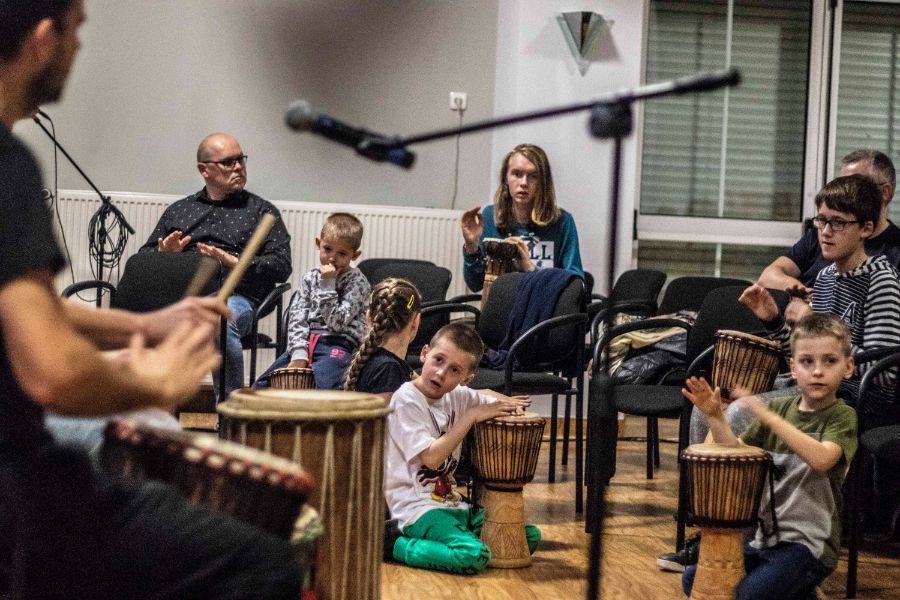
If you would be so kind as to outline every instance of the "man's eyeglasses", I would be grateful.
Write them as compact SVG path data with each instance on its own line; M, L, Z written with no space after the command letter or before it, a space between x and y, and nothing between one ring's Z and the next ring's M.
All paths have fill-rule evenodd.
M229 169L233 169L238 162L245 167L248 157L247 155L240 155L231 157L230 157L215 161L200 161L201 163L208 164L217 164Z
M824 230L826 226L831 226L832 231L837 232L842 231L850 224L858 223L860 221L854 220L849 221L841 219L826 219L822 217L814 217L812 220L813 225L820 230Z

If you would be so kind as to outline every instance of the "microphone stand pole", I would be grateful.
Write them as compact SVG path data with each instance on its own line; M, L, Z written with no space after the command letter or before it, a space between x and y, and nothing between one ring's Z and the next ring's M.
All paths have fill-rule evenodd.
M127 221L123 213L112 203L110 198L102 193L55 137L35 115L33 119L72 165L95 192L101 200L101 206L92 218L98 219L99 227L97 234L98 241L96 255L97 280L103 280L104 250L108 235L106 220L109 214L113 215L115 219L130 234L134 234L135 230ZM101 302L101 296L98 292L96 303L99 308ZM118 260L119 256L114 256L113 260Z
M385 138L373 136L362 141L361 146L370 151L375 150L378 156L386 156L390 150L403 149L408 145L539 119L591 109L591 132L596 138L613 138L613 160L609 219L610 229L607 260L607 283L610 294L613 288L616 262L621 180L622 140L632 132L633 124L631 105L636 101L677 94L692 93L737 85L741 76L736 68L709 73L703 73L602 96L586 102L478 122L466 126L406 137ZM611 378L609 352L610 337L606 335L604 371L597 370L592 385L597 387L599 402L588 408L588 452L594 460L591 475L588 479L588 502L585 528L591 535L588 575L587 600L600 599L600 590L603 524L605 509L605 488L615 469L617 425L614 397L615 389ZM576 465L576 508L581 506L581 465ZM610 296L605 318L606 334L612 329L612 308L615 298Z

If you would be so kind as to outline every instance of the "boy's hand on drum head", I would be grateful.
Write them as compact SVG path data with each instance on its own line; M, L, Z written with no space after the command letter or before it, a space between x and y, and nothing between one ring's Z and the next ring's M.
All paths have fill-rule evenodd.
M299 360L293 360L288 363L287 368L308 368L309 361L301 359Z
M723 404L719 387L712 389L707 381L703 378L690 377L686 382L685 389L682 389L683 396L690 401L702 412L710 418L723 415Z

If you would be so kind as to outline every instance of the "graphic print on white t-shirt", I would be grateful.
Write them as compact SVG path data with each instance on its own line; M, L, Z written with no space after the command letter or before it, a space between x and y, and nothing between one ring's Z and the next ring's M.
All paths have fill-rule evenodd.
M534 264L536 269L550 268L554 266L554 242L551 240L543 241L535 236L531 236L526 240L529 250L531 259Z

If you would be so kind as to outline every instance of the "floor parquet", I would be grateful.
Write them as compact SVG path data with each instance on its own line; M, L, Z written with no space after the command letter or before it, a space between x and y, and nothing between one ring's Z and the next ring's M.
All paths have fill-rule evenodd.
M573 600L585 598L589 537L584 531L584 521L574 513L574 468L557 466L557 483L547 484L547 447L544 443L535 480L525 488L527 519L542 528L542 541L530 568L512 570L490 569L478 576L457 576L389 564L382 566L382 599L387 600L459 600L550 599ZM661 449L661 466L653 480L646 480L644 470L644 444L643 440L627 439L620 442L616 475L607 491L608 508L604 528L601 597L607 599L648 600L682 598L679 575L658 570L654 560L658 554L671 550L674 543L677 476L675 465L676 444L663 442ZM900 600L900 549L899 545L882 545L861 554L858 598ZM843 598L847 558L843 556L837 570L822 585L829 598ZM628 419L625 436L638 436L645 430L643 419ZM661 435L671 440L676 436L674 421L661 423Z

